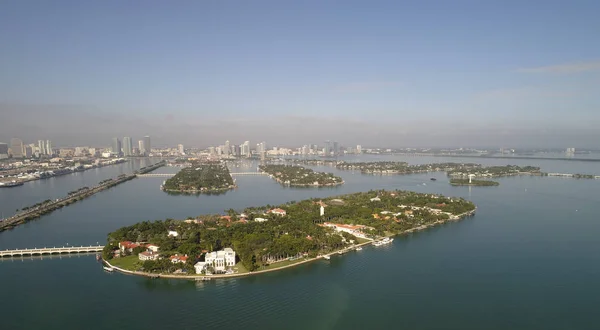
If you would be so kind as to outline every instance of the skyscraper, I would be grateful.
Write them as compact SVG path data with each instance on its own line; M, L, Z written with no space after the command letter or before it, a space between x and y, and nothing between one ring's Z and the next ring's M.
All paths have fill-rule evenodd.
M0 159L8 158L8 144L4 143L0 143Z
M229 155L231 151L230 142L228 139L225 143L223 153L226 157L227 156Z
M144 142L143 140L139 140L138 143L139 154L141 155L145 155L146 152Z
M124 137L123 140L123 155L126 156L132 156L133 154L133 149L131 137Z
M338 156L340 152L339 151L339 146L338 142L334 141L333 144L333 150L334 156Z
M12 138L10 143L11 145L11 149L13 157L14 158L22 158L23 156L23 141L20 139L16 138Z
M357 145L356 148L356 152L357 154L361 154L362 152L362 147L361 145Z
M43 140L38 140L38 146L40 155L46 155L46 148L45 141Z
M150 136L146 136L143 138L144 142L144 146L145 154L148 155L151 153L151 143Z
M184 146L181 144L178 145L178 150L180 154L184 155L185 154L184 150Z
M329 155L330 157L331 151L330 141L325 141L324 152L324 156L328 157Z
M245 157L249 157L251 156L250 149L250 143L249 141L245 141L241 146L241 156Z
M51 156L54 155L51 142L50 140L46 140L46 148L45 150L47 155Z
M115 137L112 141L112 153L118 155L122 154L121 153L121 141L118 139L120 138Z

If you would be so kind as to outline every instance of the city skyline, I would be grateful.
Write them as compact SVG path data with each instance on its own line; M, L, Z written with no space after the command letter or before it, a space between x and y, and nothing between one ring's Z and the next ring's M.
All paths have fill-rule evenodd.
M343 4L317 2L240 4L232 7L222 3L188 3L181 6L120 4L122 10L113 10L114 1L91 4L71 3L68 11L53 11L54 4L19 2L4 3L0 12L0 30L10 47L2 55L0 85L0 142L18 136L27 142L47 138L62 146L74 141L86 145L103 145L106 137L151 135L165 145L213 145L225 140L276 141L286 145L330 139L388 147L512 146L519 147L595 147L600 139L599 95L596 87L600 81L600 45L587 41L600 26L594 14L600 9L596 2L547 3L543 6L518 1L437 3L433 12L429 4L380 1L378 6L357 3Z

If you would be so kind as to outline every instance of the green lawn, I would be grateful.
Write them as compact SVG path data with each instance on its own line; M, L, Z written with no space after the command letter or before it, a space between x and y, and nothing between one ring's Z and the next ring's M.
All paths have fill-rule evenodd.
M367 243L365 242L370 242L371 240L363 238L357 237L358 244Z
M139 256L133 255L129 256L116 258L114 258L108 261L108 262L114 266L128 270L136 270L141 266L141 262L138 257Z
M307 260L307 258L299 258L301 259L292 260L294 261L287 260L279 262L262 267L259 269L257 270L269 270L279 268L293 264Z
M243 265L241 262L238 262L233 268L236 272L238 274L248 273L248 271Z

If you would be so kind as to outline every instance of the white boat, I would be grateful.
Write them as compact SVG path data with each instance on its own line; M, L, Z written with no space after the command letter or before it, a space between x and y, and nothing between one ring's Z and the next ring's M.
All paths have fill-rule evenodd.
M103 266L103 268L105 271L112 272L114 271L114 268L110 267Z
M361 251L362 250L362 246L361 248L360 246L356 248L356 251Z
M322 257L326 260L330 260L330 256L329 255L325 255Z

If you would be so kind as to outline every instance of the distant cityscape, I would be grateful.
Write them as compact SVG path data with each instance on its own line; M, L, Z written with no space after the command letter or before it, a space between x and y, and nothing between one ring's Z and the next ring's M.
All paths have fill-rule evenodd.
M128 136L121 138L113 137L109 147L95 147L83 146L55 148L50 140L39 140L35 143L25 143L19 138L12 138L9 144L0 142L0 159L28 160L60 158L65 159L90 158L146 157L150 156L165 157L179 156L206 157L220 159L253 158L264 160L268 158L286 156L338 157L349 154L407 154L460 155L497 155L531 156L535 154L548 153L562 154L566 157L592 153L592 150L582 150L571 147L564 149L531 149L497 148L484 149L472 148L364 148L360 145L350 147L344 146L336 141L325 141L320 144L307 144L296 147L273 146L269 147L265 141L252 145L248 140L240 144L232 143L228 140L223 144L206 148L185 148L183 144L179 144L175 147L152 147L151 137L147 135L135 143L133 138Z

